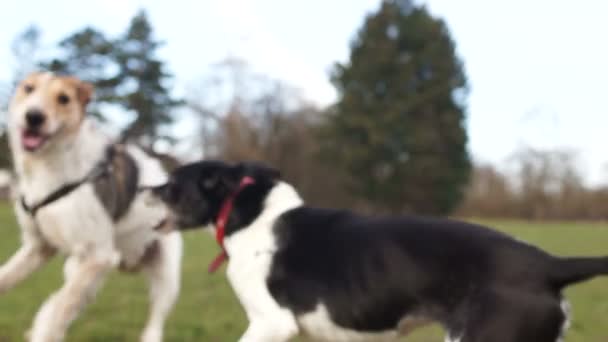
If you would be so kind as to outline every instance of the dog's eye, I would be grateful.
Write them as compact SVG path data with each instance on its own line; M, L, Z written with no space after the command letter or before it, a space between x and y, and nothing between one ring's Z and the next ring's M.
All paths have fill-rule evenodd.
M70 98L65 94L60 94L59 96L58 94L57 100L60 104L65 105L69 103L70 102Z
M34 86L30 84L25 84L23 88L25 93L28 94L32 93L35 89L35 87Z

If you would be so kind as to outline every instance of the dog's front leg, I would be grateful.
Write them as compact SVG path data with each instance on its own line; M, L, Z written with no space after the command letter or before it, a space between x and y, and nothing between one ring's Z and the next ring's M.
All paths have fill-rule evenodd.
M172 232L162 236L159 240L157 254L144 269L149 284L150 296L149 319L141 337L141 342L159 342L163 341L163 330L165 322L178 297L180 288L181 265L183 244L180 233Z
M3 265L0 268L0 294L9 290L25 279L53 256L55 253L54 249L44 245L27 242Z
M119 254L113 251L103 252L88 251L90 252L79 256L72 256L69 272L66 272L67 279L63 287L49 298L45 303L36 316L29 337L32 342L54 342L63 340L70 323L76 318L81 309L93 299L103 280L111 270L117 266L119 259Z
M21 229L21 236L22 244L19 250L4 264L0 266L0 294L9 290L24 280L31 274L45 263L56 253L55 249L49 246L38 233L36 225L32 217L25 213L20 203L15 202L15 212L17 220Z
M271 258L267 255L263 255L252 258L242 258L236 257L230 260L227 272L228 278L248 317L250 324L244 335L240 338L239 342L285 342L298 335L299 329L295 317L291 311L280 306L271 295L266 284L266 276Z

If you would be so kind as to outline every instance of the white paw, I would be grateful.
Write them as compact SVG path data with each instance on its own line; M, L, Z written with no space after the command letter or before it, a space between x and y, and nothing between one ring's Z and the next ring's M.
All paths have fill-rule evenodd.
M162 330L160 329L146 329L142 335L141 340L141 342L162 342Z

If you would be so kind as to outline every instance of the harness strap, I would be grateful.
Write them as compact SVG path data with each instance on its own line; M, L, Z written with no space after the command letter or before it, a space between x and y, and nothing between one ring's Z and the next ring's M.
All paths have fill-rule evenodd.
M38 210L68 195L85 183L95 180L100 177L107 174L109 172L111 165L111 161L115 152L115 145L110 145L106 150L105 157L99 162L95 166L89 173L79 180L65 184L51 193L42 200L29 206L26 201L25 196L21 195L20 198L21 205L25 212L29 214L30 216L35 217Z

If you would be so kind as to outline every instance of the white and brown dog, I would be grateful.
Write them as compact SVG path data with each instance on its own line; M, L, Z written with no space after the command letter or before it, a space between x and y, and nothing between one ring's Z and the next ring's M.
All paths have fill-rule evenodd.
M182 241L179 233L161 234L152 229L165 219L165 212L148 208L137 194L137 187L159 184L166 181L167 176L159 161L150 157L136 147L113 145L109 138L94 128L93 123L86 118L85 110L93 92L93 86L74 78L57 76L50 73L37 73L29 76L18 87L9 108L9 134L15 169L18 179L15 210L22 232L22 247L0 269L0 294L15 286L57 253L66 254L64 286L47 300L36 315L29 334L30 340L38 342L59 341L63 339L70 324L87 303L91 301L106 276L115 268L130 271L141 270L149 280L151 305L149 319L142 336L143 342L162 341L164 323L178 296L180 284L180 266L182 254Z

